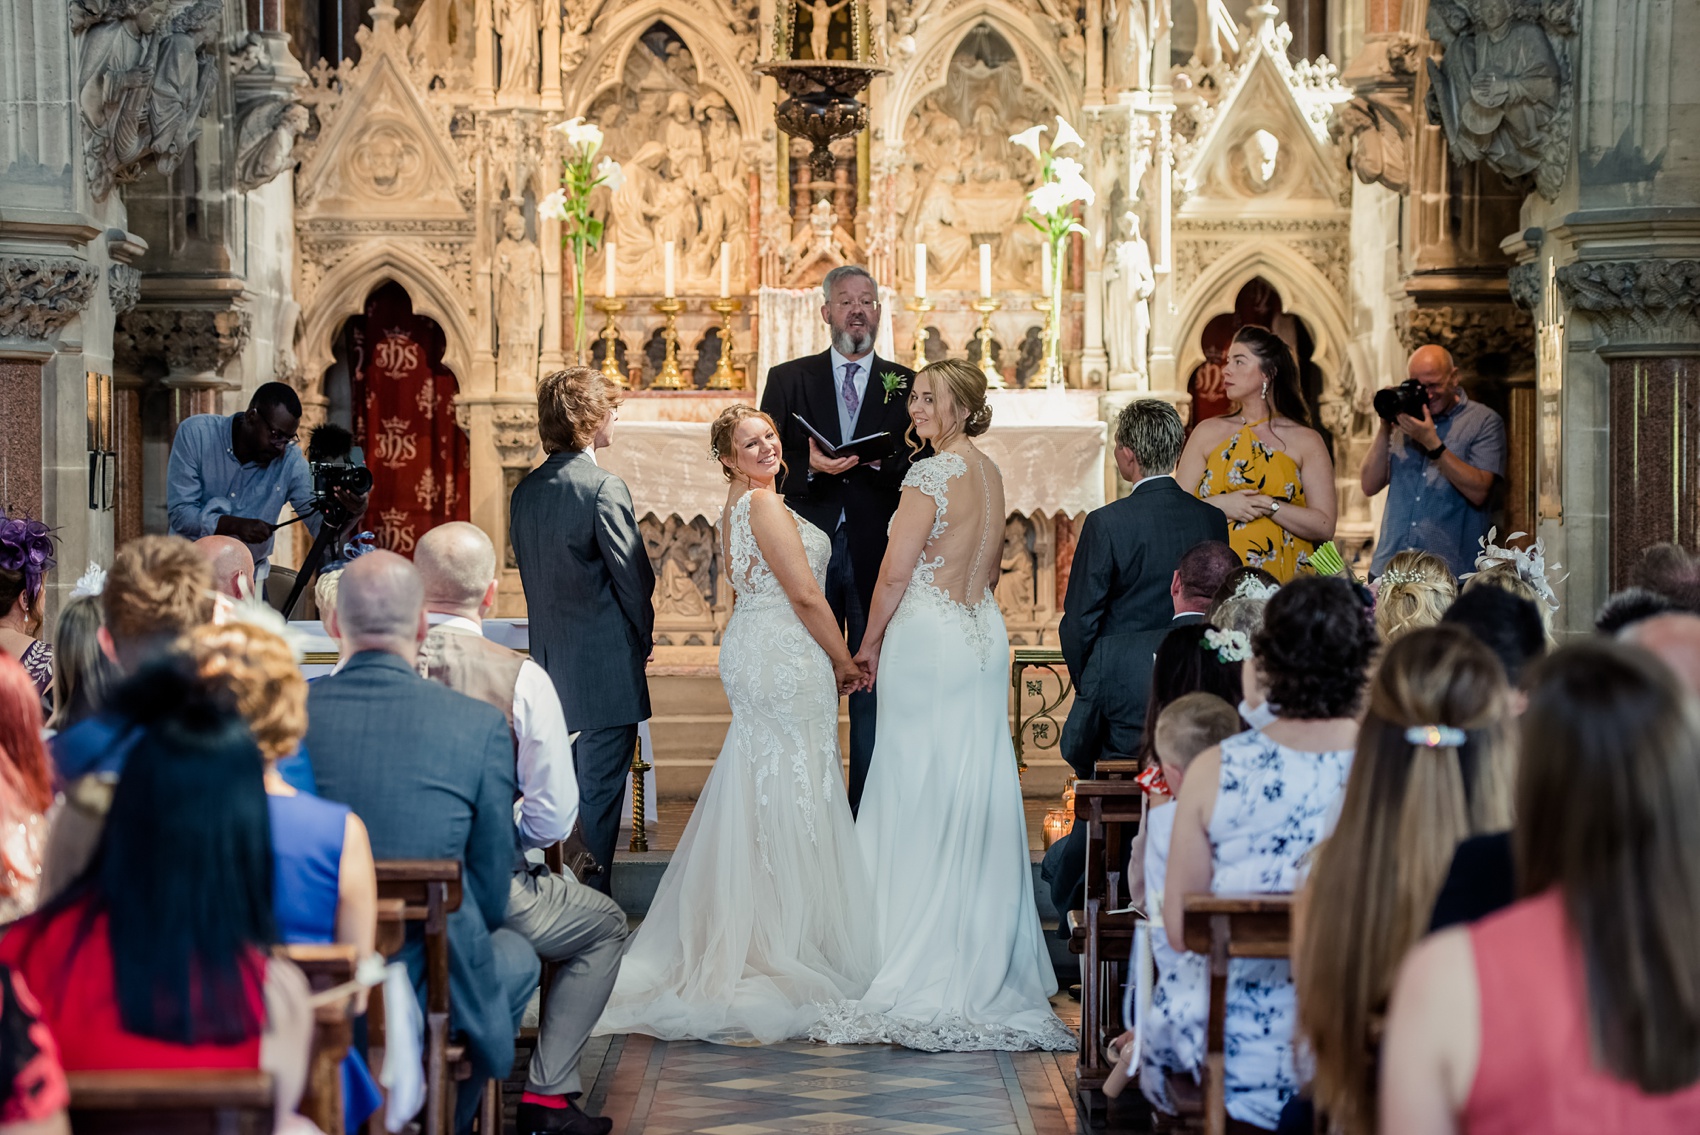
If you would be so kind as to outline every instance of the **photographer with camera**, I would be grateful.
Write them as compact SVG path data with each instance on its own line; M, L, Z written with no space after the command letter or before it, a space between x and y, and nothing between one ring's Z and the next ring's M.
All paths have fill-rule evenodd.
M256 583L264 582L283 504L287 501L316 535L327 515L338 528L351 528L365 511L368 496L341 483L330 484L326 493L318 493L313 472L296 443L302 409L298 396L287 384L272 381L257 388L246 411L233 415L204 414L187 417L178 428L170 453L167 490L169 532L192 540L211 535L232 536L246 545L254 557Z
M1360 470L1360 485L1366 497L1390 489L1370 575L1379 577L1395 554L1406 549L1424 550L1443 559L1455 576L1472 571L1480 542L1491 526L1490 500L1496 480L1505 473L1506 435L1503 419L1487 406L1470 400L1460 387L1458 371L1449 352L1437 345L1426 345L1411 354L1406 382L1378 390L1373 401L1382 423Z

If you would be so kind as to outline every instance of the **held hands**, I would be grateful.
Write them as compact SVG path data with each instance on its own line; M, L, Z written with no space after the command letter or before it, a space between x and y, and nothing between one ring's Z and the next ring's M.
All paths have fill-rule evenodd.
M882 641L873 639L865 639L854 660L855 664L860 668L861 678L859 689L872 691L876 680Z
M853 455L839 458L830 458L820 449L816 440L812 436L809 440L810 455L809 460L810 468L816 472L832 475L842 474L855 467L859 462L859 457Z
M833 662L834 674L839 695L856 692L863 686L864 674L860 666L852 659L847 657Z
M1235 492L1213 496L1207 499L1221 509L1229 520L1239 523L1249 523L1270 515L1273 510L1273 498L1253 490L1242 490Z
M1431 450L1437 447L1440 440L1429 409L1425 403L1421 419L1405 414L1399 414L1398 419L1398 428L1416 444L1425 450Z

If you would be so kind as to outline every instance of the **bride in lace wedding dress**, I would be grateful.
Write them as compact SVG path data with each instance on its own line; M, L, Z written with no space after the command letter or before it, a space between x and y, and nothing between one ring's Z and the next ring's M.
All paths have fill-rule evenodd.
M809 1035L827 1043L893 1043L930 1051L1074 1049L1075 1037L1049 1007L1056 984L1035 907L1025 817L1007 715L1008 636L992 591L1000 566L1005 507L1001 473L971 440L990 425L981 370L963 360L945 360L925 367L913 380L909 403L914 435L931 442L936 455L915 463L906 478L858 661L876 680L879 729L856 832L873 886L872 913L884 961L866 993L832 1005Z
M723 1043L772 1043L806 1034L827 1004L861 996L878 966L878 946L867 913L872 900L844 788L838 741L838 693L859 683L863 673L851 659L822 591L830 553L830 537L789 510L772 489L780 467L780 441L770 419L752 407L736 406L723 413L713 426L714 447L731 483L722 536L736 601L722 640L719 671L732 709L731 728L645 919L634 935L596 1034L639 1032L670 1040L691 1038Z

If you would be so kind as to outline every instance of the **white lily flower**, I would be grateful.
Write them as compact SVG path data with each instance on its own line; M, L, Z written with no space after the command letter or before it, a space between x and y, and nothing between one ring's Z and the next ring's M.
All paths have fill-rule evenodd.
M584 121L583 116L575 116L574 118L558 123L551 127L554 131L569 136L582 125Z
M1095 202L1095 191L1091 184L1078 174L1074 174L1059 179L1058 184L1068 202L1083 201L1089 205Z
M576 134L569 132L569 140L593 153L601 146L604 136L599 126L591 123L585 123L577 128Z
M1010 141L1030 151L1036 160L1042 160L1042 155L1040 147L1040 135L1047 129L1043 124L1035 125L1020 133L1010 136Z
M538 204L539 215L558 220L565 220L567 215L565 190L559 188L546 195Z
M1062 116L1058 115L1056 119L1057 123L1057 129L1056 138L1053 144L1053 150L1069 144L1084 147L1084 140Z
M1065 182L1071 179L1080 177L1083 173L1083 165L1077 160L1066 157L1053 157L1051 165L1051 173L1053 178L1060 182Z
M597 177L613 192L618 192L623 186L625 182L625 176L622 168L619 163L610 158L605 157L596 168Z
M1032 209L1044 216L1049 216L1055 213L1069 203L1062 186L1056 182L1046 182L1032 191L1029 196Z

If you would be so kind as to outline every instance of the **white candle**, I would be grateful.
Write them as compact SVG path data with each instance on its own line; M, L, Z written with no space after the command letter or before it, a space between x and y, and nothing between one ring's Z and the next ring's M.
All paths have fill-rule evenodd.
M917 243L914 248L915 257L914 282L915 297L919 300L925 300L927 292L927 251L925 243Z
M612 299L616 297L616 271L617 255L615 243L611 241L604 244L605 256L603 290L605 298Z
M720 298L724 299L730 296L730 243L723 240L720 244Z
M992 283L991 250L989 244L981 243L979 248L980 290L982 298L989 299L992 295Z
M1047 242L1041 245L1042 293L1049 295L1052 284L1052 270L1051 245Z
M675 295L675 241L669 240L664 243L664 298L672 299Z

